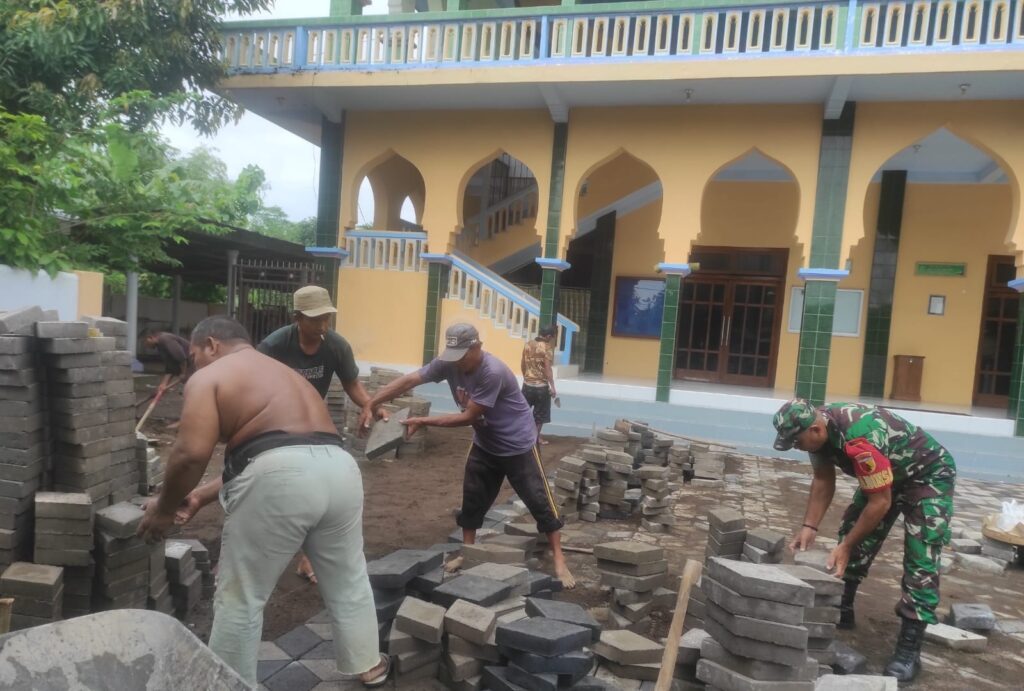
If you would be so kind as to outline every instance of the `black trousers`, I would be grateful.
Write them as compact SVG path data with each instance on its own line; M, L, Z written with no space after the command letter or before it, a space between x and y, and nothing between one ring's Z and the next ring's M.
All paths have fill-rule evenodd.
M456 522L462 528L475 530L481 528L486 514L492 506L506 477L521 500L526 504L537 524L538 532L547 534L560 529L564 524L560 518L548 485L537 448L514 456L495 456L473 443L468 456L464 476L462 508Z

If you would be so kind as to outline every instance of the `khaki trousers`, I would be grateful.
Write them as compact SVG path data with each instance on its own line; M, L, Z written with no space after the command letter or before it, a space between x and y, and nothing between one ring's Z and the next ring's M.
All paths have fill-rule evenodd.
M378 631L374 602L365 564L362 528L363 491L360 471L352 456L337 446L288 446L261 453L246 470L223 487L220 498L225 514L210 648L247 681L255 686L258 650L262 632L264 607L285 568L300 549L309 557L317 575L319 589L331 619L337 665L340 673L357 674L373 668L379 661Z

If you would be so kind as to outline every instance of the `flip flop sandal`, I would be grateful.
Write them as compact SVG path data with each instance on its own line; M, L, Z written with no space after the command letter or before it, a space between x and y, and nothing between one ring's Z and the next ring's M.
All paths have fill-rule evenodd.
M296 571L296 574L309 583L313 584L317 584L316 577L315 573L309 573L298 571Z
M362 684L367 688L376 688L384 686L387 682L388 678L390 674L392 665L390 656L382 654L379 656L385 666L383 671L379 675L368 681L363 681Z

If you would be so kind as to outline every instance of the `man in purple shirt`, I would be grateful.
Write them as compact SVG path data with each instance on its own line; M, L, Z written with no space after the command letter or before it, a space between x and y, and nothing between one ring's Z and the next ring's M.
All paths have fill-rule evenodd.
M441 355L419 370L399 378L379 391L364 408L360 420L361 427L368 427L380 405L400 396L421 383L447 381L461 412L453 415L406 419L408 437L424 426L447 427L474 426L474 441L468 457L464 478L462 508L456 522L463 528L464 544L472 544L506 477L537 522L538 531L547 534L552 550L555 574L567 589L575 586L575 579L567 568L560 542L560 529L563 525L551 494L537 448L537 432L532 413L511 370L497 358L483 351L477 330L470 324L454 324L446 330L446 348ZM463 561L459 558L449 562L446 568L451 571L459 567Z

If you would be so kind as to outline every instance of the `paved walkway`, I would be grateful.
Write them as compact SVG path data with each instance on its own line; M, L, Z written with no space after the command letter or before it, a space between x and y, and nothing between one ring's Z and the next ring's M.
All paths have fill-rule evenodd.
M680 573L686 558L702 559L707 538L706 512L711 508L727 506L743 511L750 528L762 526L790 534L802 521L810 477L808 464L781 459L752 457L727 464L724 488L715 489L686 486L673 495L678 523L672 533L654 534L636 530L634 521L577 522L565 527L562 540L569 546L586 547L613 539L635 539L665 546L672 573ZM1024 633L1008 634L997 630L989 636L987 652L976 654L952 651L927 642L923 654L925 675L915 688L943 691L1024 688L1020 673L1024 668ZM900 594L903 529L898 521L874 565L870 577L861 587L857 605L858 628L851 632L841 631L836 637L858 650L869 659L869 673L880 673L894 645L899 623L892 610ZM362 688L357 682L345 681L335 672L329 644L330 631L322 614L273 643L265 643L261 658L261 679L270 691L348 690ZM954 565L942 579L942 601L938 614L943 617L953 602L989 603L1003 627L1024 625L1024 567L1013 565L1003 574L979 573ZM962 478L957 487L954 535L980 531L982 517L999 509L1001 501L1013 497L1024 501L1024 485L1009 485ZM596 561L591 555L569 554L570 565L581 585L566 597L590 604L608 602L607 594L600 591ZM839 478L833 506L822 525L819 547L832 547L839 519L856 486L851 479ZM426 690L445 688L436 682L419 681L414 688ZM640 687L627 681L622 688L633 691Z

